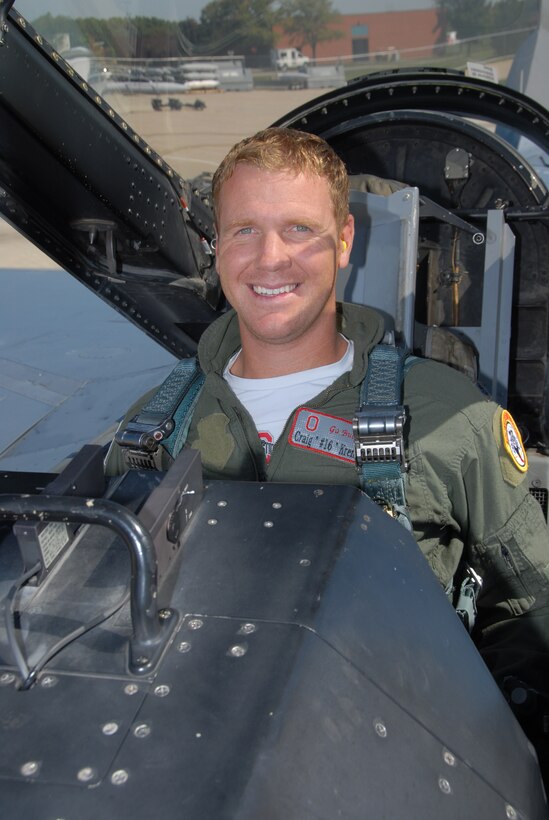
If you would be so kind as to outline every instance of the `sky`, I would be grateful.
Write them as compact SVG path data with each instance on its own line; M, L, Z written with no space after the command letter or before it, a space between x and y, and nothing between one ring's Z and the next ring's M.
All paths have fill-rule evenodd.
M201 10L209 0L16 0L15 8L30 21L48 11L53 15L64 14L75 17L154 16L167 19L180 20L190 16L199 19ZM344 14L407 10L433 7L435 0L333 0L333 7Z

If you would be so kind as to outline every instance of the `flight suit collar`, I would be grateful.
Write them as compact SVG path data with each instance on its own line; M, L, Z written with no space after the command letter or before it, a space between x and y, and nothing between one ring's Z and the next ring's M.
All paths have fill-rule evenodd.
M349 384L358 385L364 378L367 368L368 355L373 347L383 339L384 329L384 321L380 314L368 307L347 303L337 303L337 316L338 330L346 337L353 340L355 347L354 363L349 376ZM241 346L237 313L231 309L208 327L201 338L198 349L198 354L200 365L205 374L216 373L221 376L228 360Z

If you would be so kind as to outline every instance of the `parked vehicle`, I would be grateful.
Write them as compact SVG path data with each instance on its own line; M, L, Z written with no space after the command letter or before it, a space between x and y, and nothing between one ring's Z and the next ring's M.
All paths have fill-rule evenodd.
M298 50L294 48L286 48L282 49L277 49L275 53L275 63L277 70L284 70L303 67L309 64L310 58L304 55Z

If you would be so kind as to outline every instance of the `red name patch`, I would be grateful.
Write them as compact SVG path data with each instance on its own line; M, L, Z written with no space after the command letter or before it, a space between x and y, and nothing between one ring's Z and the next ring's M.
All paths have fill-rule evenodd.
M355 463L355 449L352 423L347 420L306 408L302 408L296 412L288 440L291 445L296 447L332 457L350 463Z

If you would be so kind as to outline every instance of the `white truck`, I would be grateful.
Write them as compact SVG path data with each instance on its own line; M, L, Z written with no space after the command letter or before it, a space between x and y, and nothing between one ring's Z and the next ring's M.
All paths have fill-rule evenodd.
M304 55L298 50L294 48L284 48L275 50L275 65L277 70L284 70L296 68L299 68L306 65L310 62L310 58Z

